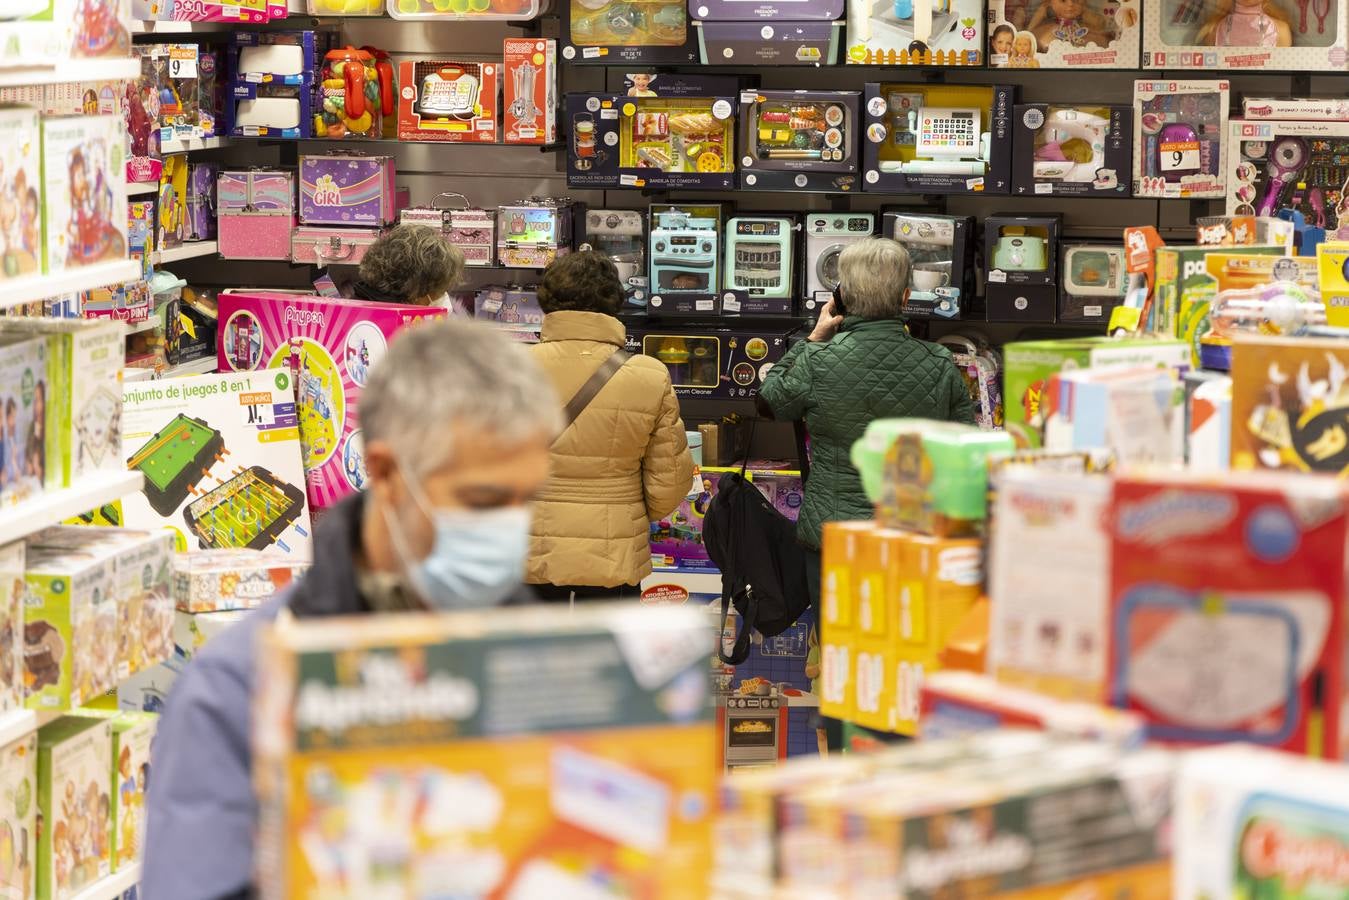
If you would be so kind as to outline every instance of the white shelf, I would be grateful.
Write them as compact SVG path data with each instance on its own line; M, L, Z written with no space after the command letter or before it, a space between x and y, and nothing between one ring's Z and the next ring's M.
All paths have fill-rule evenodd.
M102 59L73 59L50 65L32 64L0 67L0 87L9 87L94 81L128 81L138 79L141 73L141 63L139 58L106 58Z
M155 372L153 368L139 367L127 367L123 369L123 384L146 381L152 380L155 376Z
M157 193L159 187L158 182L129 182L127 185L127 196L134 196Z
M152 263L156 268L163 264L193 259L205 256L218 255L218 243L214 241L187 242L179 247L155 251L152 257Z
M165 370L161 377L168 378L181 376L211 374L218 370L218 362L216 357L212 356L179 365Z
M27 709L18 709L0 715L0 747L4 747L35 730L38 726L38 717L35 711Z
M200 150L216 149L230 145L230 139L226 137L194 138L185 139L174 139L166 141L161 141L161 154L179 153Z
M132 34L179 34L190 33L195 30L221 30L218 26L231 25L235 25L239 23L213 23L165 20L136 20L131 22L130 30ZM213 29L208 26L217 26Z
M0 510L0 545L20 539L51 525L57 524L68 518L120 499L141 489L144 478L139 471L129 472L104 472L85 479L75 486L45 493L34 498Z
M141 871L141 863L134 863L123 867L116 872L72 896L71 900L116 900L124 893L139 883Z
M52 275L29 276L7 281L0 281L0 308L7 308L23 303L54 297L59 295L139 280L141 276L141 264L132 260L117 260L71 269Z
M127 326L126 334L130 335L162 328L162 321L160 315L152 315L146 319Z

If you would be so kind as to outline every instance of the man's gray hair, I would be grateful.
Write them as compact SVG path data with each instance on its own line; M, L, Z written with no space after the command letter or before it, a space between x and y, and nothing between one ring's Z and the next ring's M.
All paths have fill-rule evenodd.
M381 440L391 445L415 475L429 472L452 459L454 429L461 427L481 428L508 446L542 436L549 441L561 430L561 408L548 379L523 346L489 326L466 319L447 319L407 327L389 344L386 355L373 367L358 404L365 443Z
M886 238L874 237L851 244L843 250L838 259L839 281L847 313L869 319L898 318L901 314L904 292L908 288L911 262L908 252L901 244Z

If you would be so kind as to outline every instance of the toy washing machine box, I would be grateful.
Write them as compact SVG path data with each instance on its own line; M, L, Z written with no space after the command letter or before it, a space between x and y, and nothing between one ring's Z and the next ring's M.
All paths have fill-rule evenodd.
M578 249L598 252L606 256L614 263L625 289L625 302L622 313L631 314L645 312L650 293L647 260L646 212L638 210L592 208L577 216L575 226Z
M981 0L849 0L847 22L847 62L853 64L889 66L980 66L983 62L987 13Z
M701 62L706 65L750 64L755 65L833 65L837 60L837 52L843 23L840 19L845 10L845 0L689 0L689 11L694 18L698 36Z
M739 144L740 155L740 185L741 189L844 192L856 191L859 149L860 96L858 92L803 91L743 91L740 95Z
M560 43L561 58L568 64L618 65L628 63L677 65L696 62L698 54L694 32L688 21L686 0L659 0L638 4L625 0L559 0L562 21Z
M1349 19L1342 4L1320 0L1195 0L1160 0L1144 5L1143 65L1155 69L1310 71L1333 71L1343 73L1349 45Z
M276 293L221 293L219 297L220 342L218 360L221 372L242 371L289 366L296 375L297 397L296 407L310 506L318 510L332 505L346 495L363 488L366 481L362 436L357 415L359 398L372 366L385 355L390 338L405 325L445 317L445 309Z
M847 246L872 236L876 230L876 218L873 213L851 212L814 212L807 215L804 223L803 286L804 309L813 313L819 306L828 302L838 284L838 257Z
M652 329L629 331L626 350L656 358L668 367L675 392L680 396L743 399L756 397L765 377L786 351L791 332L692 328L656 330Z
M721 310L722 298L720 268L723 238L723 208L721 204L685 204L655 204L650 208L649 255L650 291L649 312L664 315L715 315Z
M1014 195L1088 196L1120 198L1129 196L1131 187L1132 109L1128 106L1101 106L1038 104L1019 104L1015 107L1012 188Z
M796 263L794 253L799 226L796 217L789 215L738 215L726 222L723 279L722 312L730 314L759 314L790 316L794 308Z
M1135 70L1140 68L1141 0L1045 0L1033 3L1026 0L990 0L988 12L988 62L990 67L1004 69L1116 69Z
M904 299L903 314L907 318L952 320L961 318L963 310L974 300L976 287L974 250L978 240L973 217L913 213L905 211L885 211L881 234L903 245L909 253L911 264L909 295Z
M1011 214L989 215L985 221L985 290L988 322L1030 322L1050 323L1055 321L1058 304L1058 248L1062 225L1061 215L1023 216Z

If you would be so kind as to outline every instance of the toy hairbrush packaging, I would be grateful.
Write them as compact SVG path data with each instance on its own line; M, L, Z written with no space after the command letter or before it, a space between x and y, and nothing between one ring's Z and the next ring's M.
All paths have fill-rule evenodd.
M37 809L43 825L38 834L36 896L50 900L68 900L111 873L110 819L111 799L111 724L107 719L82 716L64 716L38 730Z
M914 3L909 0L849 0L847 23L847 63L854 64L889 66L979 66L984 62L986 10L978 0L955 0L940 4Z
M702 896L705 888L689 875L708 871L712 863L711 819L716 804L716 737L708 694L708 651L714 639L702 608L607 607L566 612L537 609L479 615L382 617L374 624L341 619L270 629L263 639L256 712L261 840L278 849L261 861L260 890L268 899L345 890L345 884L383 883L410 892L415 884L435 883L439 890L487 896L573 896L592 889L596 876L639 895L675 898ZM394 875L360 849L371 803L384 810L378 834L405 839L412 853ZM404 702L389 704L391 688ZM401 751L390 757L391 737Z
M502 142L508 144L551 144L557 140L558 90L557 43L555 39L507 38L503 43L502 84Z
M1134 110L1133 193L1134 197L1199 198L1224 196L1228 129L1229 85L1228 81L1136 81L1134 87Z
M992 0L988 12L989 65L994 68L1025 69L1138 69L1140 65L1141 0L1040 0L1036 2L1021 0Z
M1128 197L1131 189L1132 111L1128 106L1099 106L1039 104L1017 104L1014 117L1012 193L1038 195Z
M405 60L399 64L398 139L403 141L464 142L497 143L499 64L445 60Z
M1349 121L1257 121L1234 120L1230 123L1232 144L1237 151L1228 154L1226 210L1230 215L1276 216L1291 210L1302 214L1307 224L1318 231L1312 243L1349 238L1349 220L1341 225L1341 217L1347 207L1342 188L1349 179Z
M1116 476L1109 524L1112 540L1109 675L1111 703L1146 716L1150 739L1187 744L1243 742L1332 759L1340 758L1344 666L1345 550L1349 529L1349 501L1337 481L1267 473L1224 483L1194 475L1125 473Z
M0 280L38 274L44 271L43 209L44 192L39 117L36 110L21 108L0 108L0 244Z
M849 192L859 188L856 175L859 161L860 94L856 92L788 91L745 91L740 94L739 124L740 186L746 189L775 190L822 190L832 192Z
M623 63L669 64L694 63L697 59L693 30L688 22L687 0L658 0L638 8L623 0L561 0L561 54L566 63L611 65Z
M1337 3L1318 0L1182 0L1164 0L1146 5L1143 18L1144 67L1160 69L1343 71L1349 46L1349 20Z
M53 273L105 261L124 258L127 252L125 198L125 135L121 119L112 115L44 119L41 126L45 215L45 271Z

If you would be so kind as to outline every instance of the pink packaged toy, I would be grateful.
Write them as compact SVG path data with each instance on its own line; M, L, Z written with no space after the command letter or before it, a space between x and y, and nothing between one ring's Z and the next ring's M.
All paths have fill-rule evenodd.
M221 371L245 371L289 365L296 376L298 419L309 503L314 510L327 507L366 484L362 438L357 416L358 399L371 367L385 354L389 339L404 325L444 317L446 309L276 293L222 293L219 297L219 364Z
M292 259L294 263L324 266L331 265L356 265L360 263L369 247L376 241L382 232L379 228L327 227L322 226L302 225L295 230L292 237Z
M295 226L295 172L282 170L235 170L221 172L217 184L218 236L220 255L228 259L257 259L290 260L292 255L291 239Z
M394 181L394 161L392 157L355 154L331 154L322 156L301 156L300 161L300 221L308 225L353 225L376 226L395 222L397 210Z

